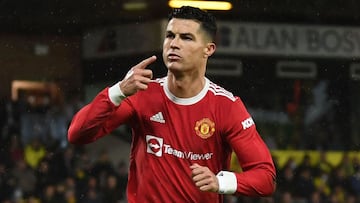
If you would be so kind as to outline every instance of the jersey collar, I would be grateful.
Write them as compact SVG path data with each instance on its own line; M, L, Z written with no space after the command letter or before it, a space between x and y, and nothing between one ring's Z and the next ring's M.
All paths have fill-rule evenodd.
M167 76L164 81L164 85L163 88L166 96L173 102L180 105L190 105L194 104L198 102L205 97L209 88L210 81L206 78L205 79L205 84L202 90L198 94L193 97L187 98L181 98L177 97L171 93L168 87L168 81Z

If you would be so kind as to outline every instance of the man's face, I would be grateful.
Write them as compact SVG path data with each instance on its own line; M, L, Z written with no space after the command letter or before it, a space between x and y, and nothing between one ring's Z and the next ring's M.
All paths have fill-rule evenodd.
M165 37L163 45L163 59L165 64L170 71L175 72L192 71L196 69L206 65L204 62L204 56L206 52L207 46L207 42L206 35L204 31L200 29L200 24L193 20L173 18L169 22L167 26Z

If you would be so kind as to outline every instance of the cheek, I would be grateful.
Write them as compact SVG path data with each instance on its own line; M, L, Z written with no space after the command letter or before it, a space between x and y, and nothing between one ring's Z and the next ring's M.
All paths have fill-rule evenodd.
M168 49L168 43L167 43L164 41L162 49L162 56L165 62L166 58L166 54Z
M204 52L202 48L196 48L192 49L188 51L189 57L194 58L198 58L203 56L204 54Z
M163 41L163 49L164 49L170 46L170 41L166 39Z

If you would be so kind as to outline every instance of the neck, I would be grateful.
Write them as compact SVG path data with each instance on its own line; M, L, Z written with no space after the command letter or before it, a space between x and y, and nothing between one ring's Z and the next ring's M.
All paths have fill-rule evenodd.
M200 93L203 88L204 88L205 84L205 78L203 75L193 76L189 76L177 77L169 71L168 76L168 88L171 93L177 97L182 98L188 98L193 97Z

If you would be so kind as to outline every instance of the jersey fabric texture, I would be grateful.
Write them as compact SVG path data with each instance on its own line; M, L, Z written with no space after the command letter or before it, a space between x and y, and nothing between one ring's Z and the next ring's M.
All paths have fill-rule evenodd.
M167 89L167 78L165 77L150 83L147 90L139 92L125 99L117 106L110 101L107 88L100 92L91 103L87 105L75 115L69 129L68 139L77 144L84 144L92 142L108 134L120 125L126 124L132 127L132 140L129 175L127 194L129 203L148 203L159 202L163 203L178 202L196 203L223 202L223 195L209 192L201 192L192 181L190 166L194 163L209 167L215 174L223 170L229 170L231 154L234 150L239 160L243 173L236 173L237 185L236 194L242 195L255 196L271 193L274 188L275 170L271 155L267 147L259 135L252 119L240 98L234 96L223 88L206 79L205 87L197 96L190 98L177 98Z

